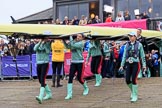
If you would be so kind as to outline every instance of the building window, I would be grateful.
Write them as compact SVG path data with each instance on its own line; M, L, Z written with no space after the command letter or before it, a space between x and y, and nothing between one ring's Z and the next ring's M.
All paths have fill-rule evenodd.
M135 19L135 15L134 10L136 9L140 9L139 6L139 0L129 0L129 4L128 5L129 9L128 9L131 15L131 18L134 19Z
M74 16L76 16L80 19L82 15L85 15L87 18L89 15L89 3L81 3L79 4L74 4L60 5L57 6L57 18L58 18L62 21L63 21L65 16L69 16L68 17L70 20L74 18Z
M162 17L162 10L161 12L162 8L162 4L161 6L162 2L162 0L152 0L153 3L152 8L152 16L155 17Z
M111 5L111 0L103 0L103 4L106 5Z
M141 12L140 10L141 14L143 12L148 12L149 7L151 7L151 3L148 2L150 1L145 1L141 0L141 6L140 4L141 8Z
M68 5L60 5L62 6L58 6L57 9L58 13L57 11L57 18L58 18L62 21L63 21L65 16L68 16Z
M89 5L89 18L93 18L95 17L95 15L99 15L99 2L97 1L95 2L90 2ZM93 17L93 16L94 16L94 17Z
M84 16L89 17L89 4L87 3L82 3L84 4L79 4L79 13L78 11L79 15L78 17L81 18L82 15L86 15Z
M117 12L127 10L128 9L129 1L130 0L118 0L117 3Z
M75 15L76 16L78 17L78 5L76 4L73 5L69 5L69 13L68 11L69 15L68 14L69 18L69 19L73 19Z
M128 9L131 15L131 18L134 19L135 17L134 11L135 9L139 9L140 14L141 13L145 12L148 13L149 16L153 18L156 17L162 17L162 8L161 3L162 5L162 0L117 0L117 12L122 11L126 11L124 10Z

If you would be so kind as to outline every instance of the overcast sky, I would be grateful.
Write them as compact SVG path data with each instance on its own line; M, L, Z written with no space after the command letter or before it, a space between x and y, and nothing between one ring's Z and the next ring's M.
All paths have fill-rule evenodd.
M0 23L11 23L12 21L10 17L11 16L12 16L16 19L17 19L30 15L35 13L49 8L52 7L52 0L0 0Z

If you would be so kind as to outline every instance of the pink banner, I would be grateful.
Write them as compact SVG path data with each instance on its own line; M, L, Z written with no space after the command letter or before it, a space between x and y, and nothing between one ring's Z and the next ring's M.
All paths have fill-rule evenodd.
M69 74L69 70L70 70L70 64L71 64L71 53L70 52L65 53L65 59L64 59L64 71L65 71L65 75L68 75ZM93 74L91 73L91 70L90 70L90 62L88 64L87 66L85 66L85 71L84 71L84 79L85 77L90 77L90 76L93 76ZM83 56L85 61L87 56L87 52L83 52ZM91 61L91 60L90 61Z
M103 23L95 24L91 24L87 26L96 26L105 27L109 27L124 28L134 28L135 29L140 28L146 30L147 29L146 20L147 19L142 19L144 20L132 20L128 21L114 22Z

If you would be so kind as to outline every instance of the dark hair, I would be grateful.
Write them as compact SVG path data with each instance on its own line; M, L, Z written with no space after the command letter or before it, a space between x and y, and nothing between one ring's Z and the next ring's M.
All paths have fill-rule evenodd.
M16 41L17 40L11 39L8 44L10 44L15 45Z
M141 33L142 31L142 29L141 28L137 28L137 31L138 29Z
M85 35L82 33L78 33L81 34L84 39Z

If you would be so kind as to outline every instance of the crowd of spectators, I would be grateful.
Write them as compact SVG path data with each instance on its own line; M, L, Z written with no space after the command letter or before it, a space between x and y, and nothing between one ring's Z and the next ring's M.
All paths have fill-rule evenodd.
M107 16L104 21L101 20L98 15L93 16L90 18L86 17L88 16L82 15L81 18L79 18L76 16L73 17L73 19L70 19L66 16L65 16L63 21L61 21L58 17L56 20L48 21L38 22L38 24L49 24L64 25L76 25L83 26L89 24L93 24L105 22L115 22L124 21L128 21L134 19L140 20L141 19L145 19L149 18L148 14L145 12L142 13L138 15L135 15L135 18L132 18L128 10L124 11L126 12L118 12L117 16L115 17L117 18L113 18L112 15L113 14L107 14Z
M109 44L110 48L110 53L111 51L110 56L110 73L111 71L110 75L106 76L109 78L110 77L124 77L124 73L119 73L118 70L120 66L120 64L122 60L123 55L125 46L126 45L126 41L118 42L117 41L102 41L101 44L103 46L105 42L107 42ZM148 75L150 73L151 76L147 76L148 77L157 77L159 76L160 60L160 54L158 50L155 50L153 49L149 51L146 55L147 70L146 73ZM143 76L145 76L144 74Z
M38 39L24 39L26 40L18 39L11 39L7 40L10 42L6 43L5 44L4 39L0 39L0 56L12 56L19 55L17 56L26 55L30 55L35 54L34 49L33 51L34 46L38 41ZM126 42L121 42L120 44L116 43L118 42L112 41L107 42L110 44L111 48L111 69L112 75L107 77L119 77L118 69L121 61L124 48L124 43ZM54 20L51 22L46 21L44 22L39 22L39 24L53 24L72 25L78 25L82 26L88 24L92 24L101 23L101 20L98 15L94 16L95 17L88 20L88 19L86 16L82 15L80 19L76 16L71 20L66 16L65 16L63 21L61 21L58 19ZM150 69L151 72L151 76L158 76L157 74L159 70L159 57L160 59L158 52L154 50L153 50L148 54L146 54L147 65ZM120 11L115 19L115 22L131 20L131 16L129 13L129 11L125 11L124 16L123 16ZM109 14L105 21L106 22L112 22L113 20L111 15ZM86 40L84 51L88 51L88 44L90 41L91 40ZM142 16L137 16L141 19L145 18L149 18L145 12L144 12ZM106 41L101 41L102 46L103 44ZM10 40L14 40L16 42L14 42ZM138 17L137 19L139 19Z
M6 56L16 56L14 55L18 56L25 55L30 55L35 53L33 49L35 44L39 41L36 39L31 40L25 39L27 40L15 39L16 40L12 39L14 41L8 40L8 43L6 43L5 44L4 39L0 39L0 55L1 57Z
M98 15L94 16L94 18L92 18L88 19L85 15L82 15L80 19L76 16L75 15L73 19L70 19L66 16L65 16L63 21L62 21L58 18L55 20L50 21L38 22L38 24L49 24L64 25L76 25L83 26L88 24L92 24L101 23L101 20Z
M127 9L124 13L120 12L118 12L117 16L114 21L111 14L108 14L107 18L106 18L105 22L114 22L127 21L132 20L131 17L131 16L128 10ZM135 15L135 19L140 20L141 19L145 19L149 18L149 17L146 12L144 12L138 15ZM134 18L133 17L133 19L134 19Z
M0 39L0 55L1 57L6 56L13 56L30 55L35 54L34 49L33 51L34 45L40 40L36 39L28 40L29 39L23 40L15 40L17 41L13 44L10 40L9 43L5 43L4 40L5 39ZM110 59L111 71L109 72L112 72L111 75L106 76L108 77L120 77L122 76L118 73L118 69L120 65L120 63L122 59L123 52L125 43L127 42L123 41L121 42L111 41L103 41L102 39L101 44L101 50L102 50L104 43L107 42L109 44L111 53ZM159 54L157 50L151 49L153 50L149 52L151 53L146 54L147 65L150 70L151 74L151 76L156 77L154 76L159 76L159 70L160 58ZM85 44L84 51L88 51L88 45L90 41L91 40L84 40L86 41Z

